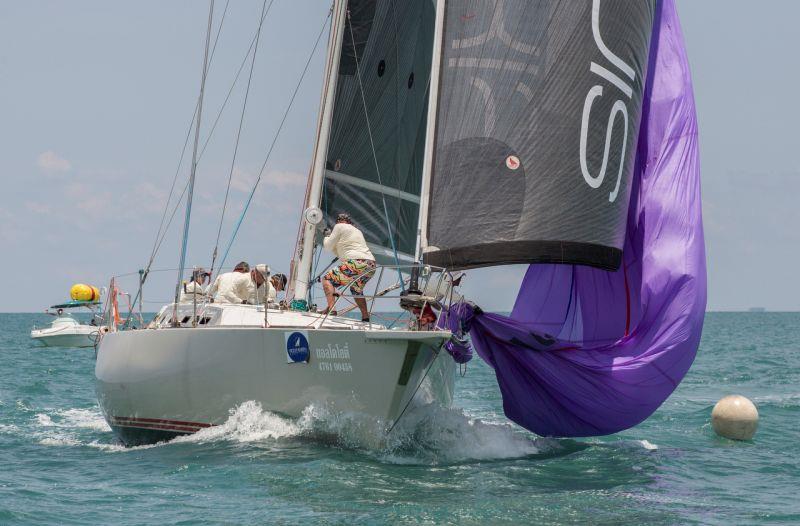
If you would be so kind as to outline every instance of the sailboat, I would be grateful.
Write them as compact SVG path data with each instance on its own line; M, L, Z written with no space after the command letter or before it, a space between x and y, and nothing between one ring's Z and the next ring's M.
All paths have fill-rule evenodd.
M96 369L98 401L113 431L127 444L152 442L222 424L236 405L254 399L266 410L297 417L309 405L324 404L336 411L361 413L393 427L411 405L452 403L456 365L472 358L471 342L496 371L507 416L529 429L550 437L613 433L642 421L663 402L688 369L697 347L706 297L692 90L672 0L606 1L335 0L332 8L325 76L316 139L285 305L243 305L191 302L166 304L146 329L128 330L111 321L98 347ZM341 211L348 211L375 255L380 273L397 282L372 294L373 301L397 290L394 308L408 307L411 322L402 328L313 312L313 288L319 269L321 231ZM514 263L531 263L511 317L489 314L457 296L458 271ZM440 311L436 328L424 327L413 316L429 305Z

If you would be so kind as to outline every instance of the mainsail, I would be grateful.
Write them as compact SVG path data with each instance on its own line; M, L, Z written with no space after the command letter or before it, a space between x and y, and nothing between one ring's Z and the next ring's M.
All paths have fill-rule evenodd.
M455 330L467 326L477 351L495 370L507 416L526 428L545 436L587 436L609 434L634 426L650 416L675 389L693 362L700 341L706 300L706 279L696 118L689 68L674 0L659 0L650 50L647 80L633 174L622 268L614 273L585 266L557 265L530 265L510 317L483 313L463 303L444 322Z
M420 191L434 25L434 8L430 0L350 0L342 41L330 135L325 160L324 183L320 207L329 223L334 222L338 212L347 211L361 230L379 262L394 264L396 260L409 261L414 256L417 240Z
M424 262L453 269L512 263L576 263L616 270L621 260L644 78L656 0L604 0L563 2L518 0L450 0L444 2L442 49L435 132L424 248Z

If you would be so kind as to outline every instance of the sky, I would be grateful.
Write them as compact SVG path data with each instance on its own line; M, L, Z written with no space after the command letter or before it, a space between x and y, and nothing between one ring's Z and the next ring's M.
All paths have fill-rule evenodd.
M207 14L206 2L141 0L137 2L0 0L0 275L3 279L0 312L34 312L66 299L71 283L107 284L111 276L134 272L120 280L129 290L135 289L135 274L149 259L193 113L200 83ZM708 263L708 310L735 310L761 306L771 310L800 310L800 282L796 271L800 255L800 137L795 124L800 121L800 60L797 56L796 20L800 19L800 1L776 0L760 3L741 0L677 0L693 74L700 130L704 220ZM231 173L231 159L245 91L247 68L238 82L199 161L187 257L188 265L210 266L228 177L232 173L231 193L219 243L225 246L307 60L311 60L228 261L266 262L277 271L287 272L295 241L314 138L321 86L326 34L313 55L314 42L325 24L329 5L321 0L275 0L265 21L255 65L236 162ZM262 1L231 0L209 72L200 141L204 144L256 30ZM470 271L464 286L467 295L488 310L510 310L525 266ZM153 264L154 270L178 267L183 208L176 214ZM153 273L145 294L145 310L153 310L170 298L177 274L167 270ZM188 163L179 171L178 190L186 183ZM217 0L217 22L226 2Z

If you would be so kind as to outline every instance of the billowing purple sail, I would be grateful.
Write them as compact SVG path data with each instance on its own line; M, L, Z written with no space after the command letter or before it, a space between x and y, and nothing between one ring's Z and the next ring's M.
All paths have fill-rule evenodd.
M701 207L697 125L689 68L674 0L659 0L651 43L622 266L617 272L583 266L546 264L529 266L510 318L460 306L448 323L468 328L477 352L495 369L507 417L541 436L592 436L614 433L636 425L651 415L671 394L693 363L700 339L706 301L706 273Z

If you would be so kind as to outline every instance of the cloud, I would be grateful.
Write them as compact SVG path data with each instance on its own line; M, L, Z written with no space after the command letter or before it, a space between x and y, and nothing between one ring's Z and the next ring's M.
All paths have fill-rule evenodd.
M71 163L66 159L61 157L51 150L49 150L42 153L37 157L36 164L40 169L46 173L51 173L65 172L71 170Z
M69 199L70 206L75 210L80 211L83 217L95 220L108 217L111 207L113 195L108 191L98 191L97 188L81 183L74 183L67 186L65 190L65 194ZM87 225L85 220L79 220L76 224L87 231L90 227Z
M231 180L231 188L244 193L249 193L256 179L256 176L238 167L234 167L234 168Z
M24 203L26 209L36 214L42 215L49 214L53 211L50 206L44 203L37 202L33 201L27 201Z
M7 209L0 207L0 241L7 242L13 242L20 238L20 233L16 219L15 214L13 214Z
M307 177L299 172L274 170L266 172L262 177L259 185L259 189L268 188L285 189L302 186L306 184ZM245 193L249 193L257 179L257 175L244 170L235 166L233 173L231 184L232 189Z
M262 181L268 184L279 188L283 188L301 186L305 185L307 180L307 176L297 172L285 171L269 171Z
M144 182L137 185L134 190L135 198L135 204L143 210L150 212L161 212L166 204L166 192L161 190L155 185L149 182Z

